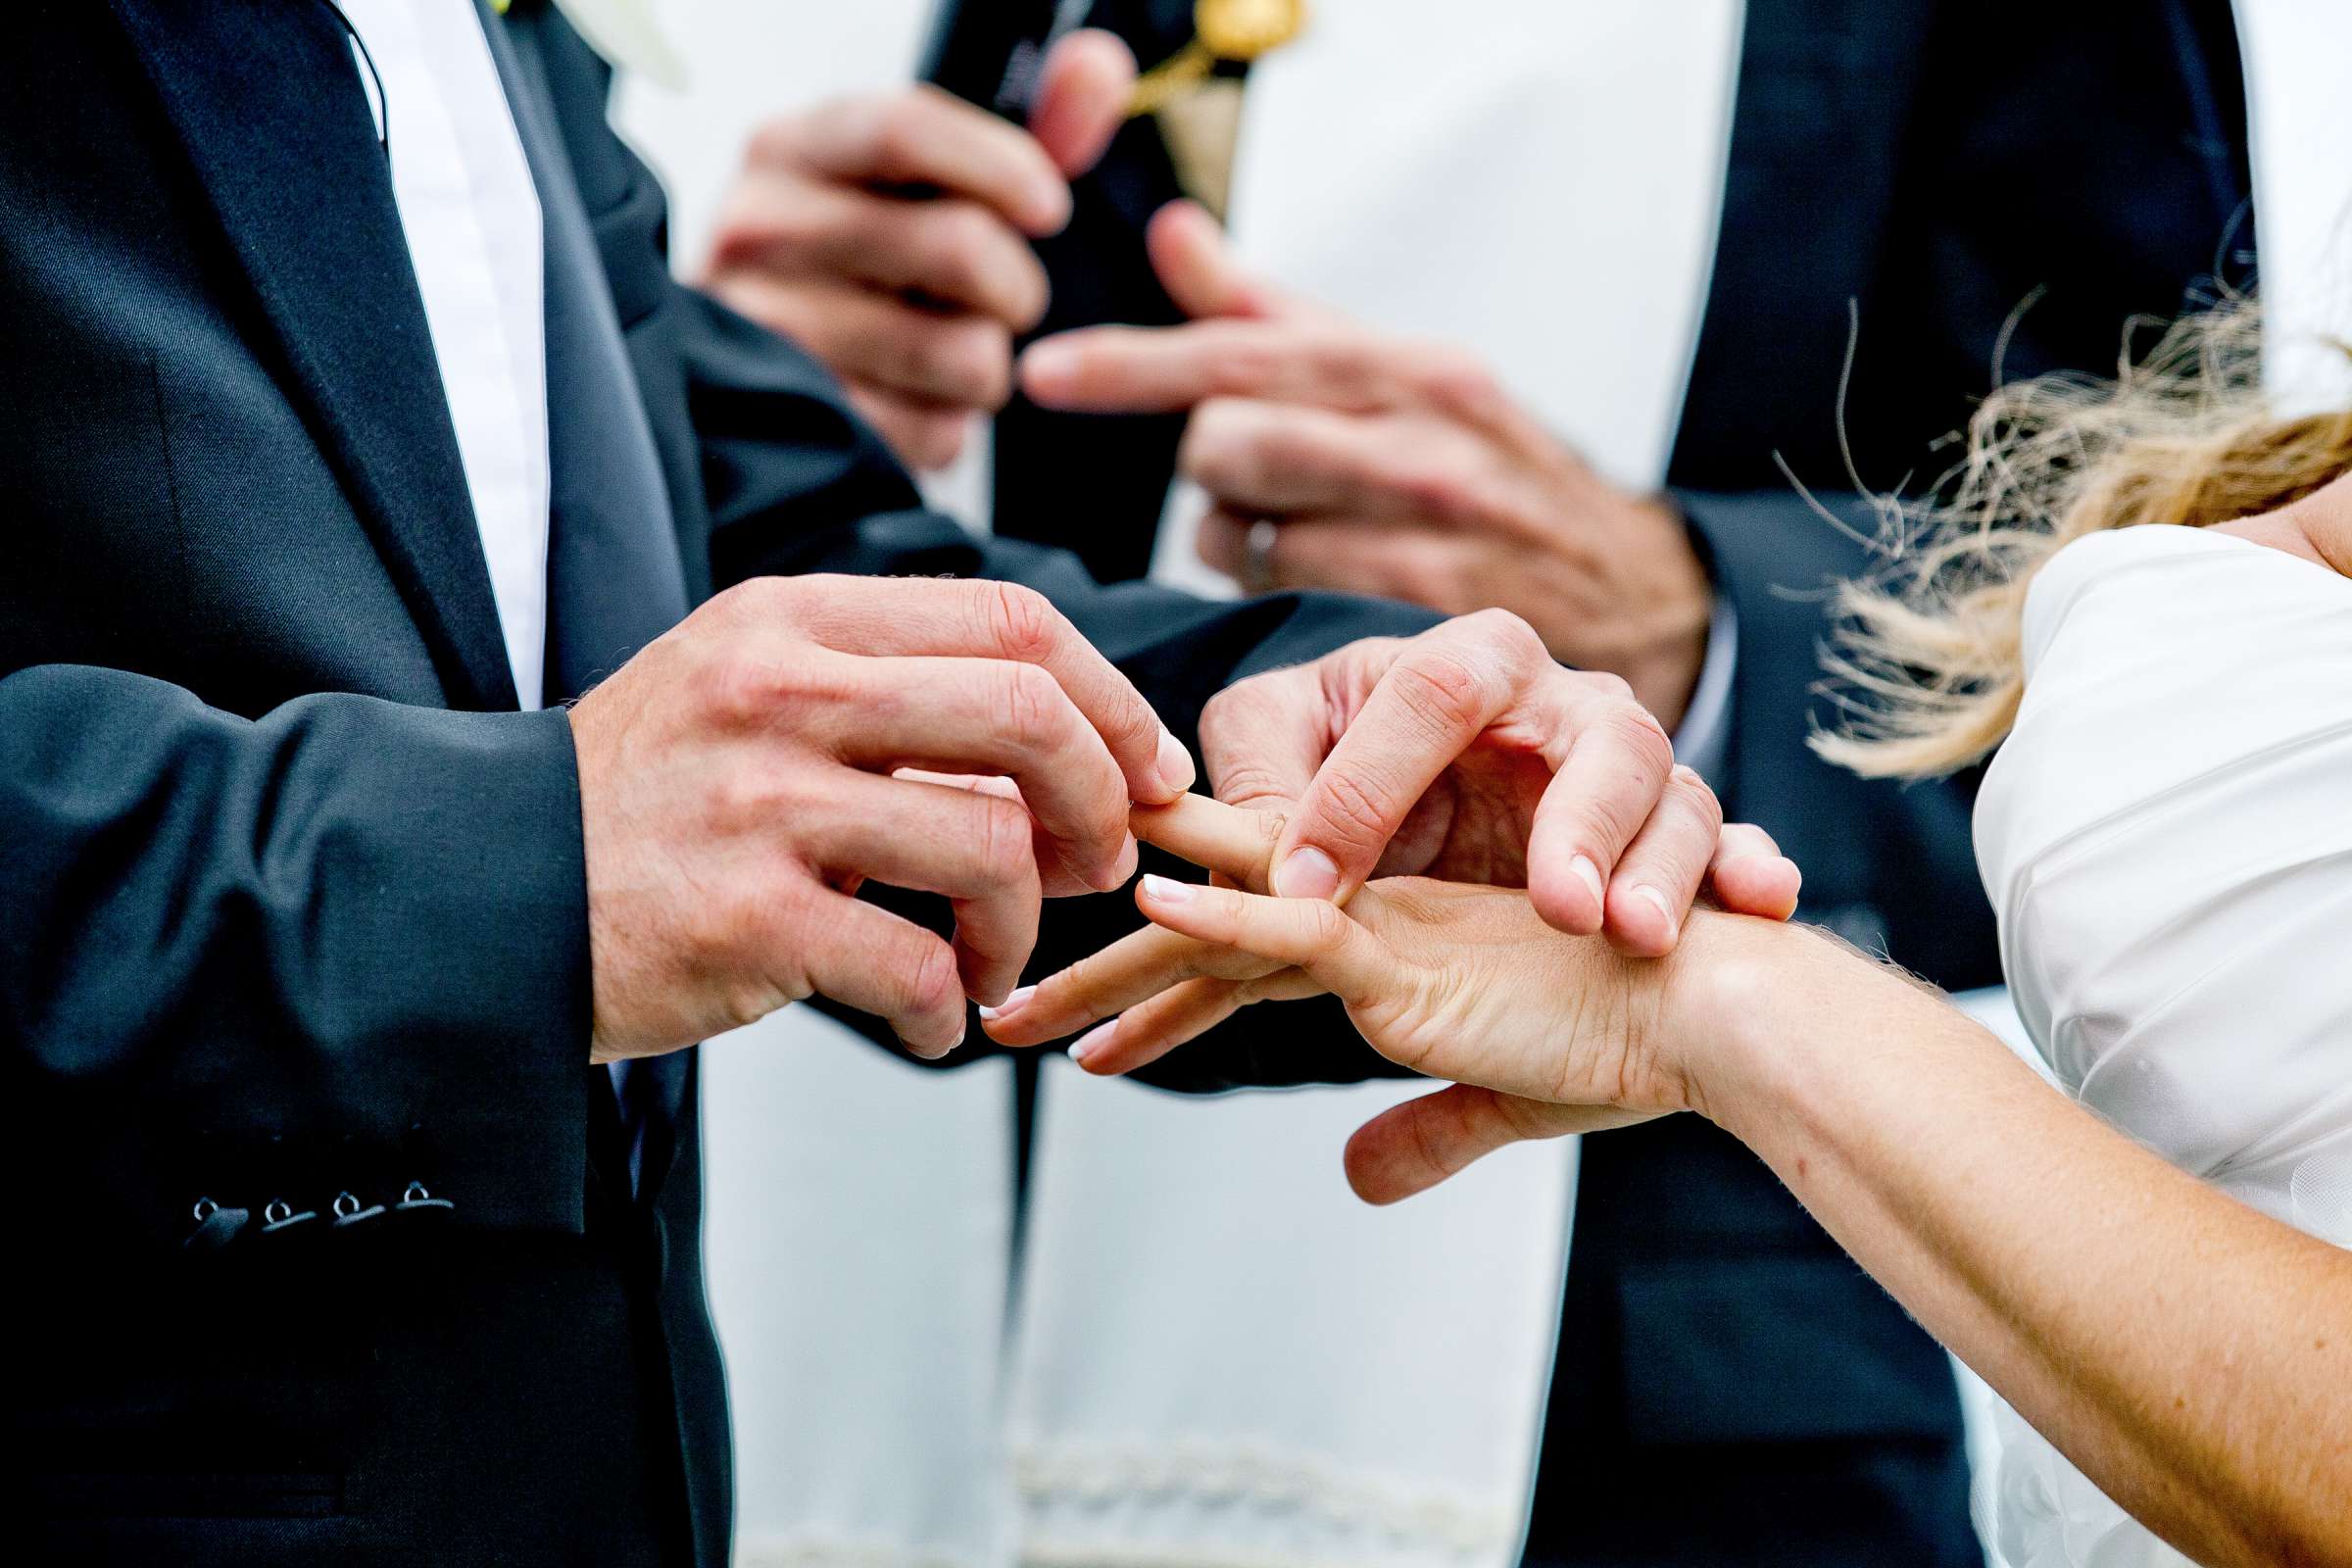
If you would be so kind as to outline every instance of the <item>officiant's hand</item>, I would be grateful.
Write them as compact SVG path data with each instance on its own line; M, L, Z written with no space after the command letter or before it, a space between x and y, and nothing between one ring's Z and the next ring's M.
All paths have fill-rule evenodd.
M1022 389L1044 407L1103 412L1192 412L1178 464L1215 503L1199 535L1201 559L1254 590L1312 586L1405 599L1454 614L1497 605L1527 619L1561 662L1618 673L1670 728L1679 722L1702 668L1712 606L1712 586L1680 515L1662 499L1626 493L1604 480L1514 402L1485 366L1459 349L1382 334L1271 288L1240 270L1206 212L1180 201L1155 216L1148 241L1161 283L1195 321L1174 328L1088 327L1032 344L1019 365ZM1272 523L1271 541L1253 548L1251 529Z
M1081 28L1060 40L1045 61L1026 131L928 84L831 104L772 121L756 133L719 221L702 285L732 308L793 338L829 365L859 412L910 468L933 470L954 461L964 445L973 415L1000 409L1010 391L1012 338L1036 326L1047 306L1048 279L1028 241L1059 231L1071 213L1068 179L1094 166L1121 122L1136 73L1126 44L1107 32Z
M1167 803L1194 782L1193 763L1139 693L1040 596L1016 585L968 581L810 576L753 580L715 598L580 700L571 711L586 859L597 1061L662 1053L745 1023L815 993L883 1017L918 1054L940 1055L962 1038L966 1001L999 1002L1016 981L1036 940L1040 897L1117 888L1135 869L1130 803ZM865 879L949 896L958 922L953 945L853 896ZM909 769L1011 781L1002 794L904 774Z

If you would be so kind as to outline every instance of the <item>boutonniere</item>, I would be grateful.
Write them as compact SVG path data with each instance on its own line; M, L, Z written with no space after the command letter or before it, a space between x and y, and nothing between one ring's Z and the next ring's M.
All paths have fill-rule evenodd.
M554 5L599 55L619 71L645 77L672 91L682 90L686 83L685 61L663 33L654 16L654 0L553 0ZM512 0L491 0L495 10L503 16Z

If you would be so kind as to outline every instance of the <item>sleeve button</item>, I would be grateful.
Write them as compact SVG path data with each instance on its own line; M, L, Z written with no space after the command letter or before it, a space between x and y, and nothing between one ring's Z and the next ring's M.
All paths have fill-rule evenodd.
M385 1213L385 1207L381 1204L367 1205L353 1193L346 1191L337 1195L331 1206L334 1217L334 1229L342 1231L361 1225Z
M263 1235L282 1234L302 1226L318 1217L315 1211L296 1211L284 1199L273 1199L267 1203L263 1212Z

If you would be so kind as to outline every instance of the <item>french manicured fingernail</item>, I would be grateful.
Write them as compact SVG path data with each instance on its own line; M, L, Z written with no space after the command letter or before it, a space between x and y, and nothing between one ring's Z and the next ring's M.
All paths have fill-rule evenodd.
M1135 874L1140 862L1140 851L1137 841L1131 832L1124 836L1121 850L1114 863L1111 878L1102 891L1110 891L1122 886Z
M1082 1067L1108 1043L1116 1028L1119 1019L1115 1017L1093 1028L1073 1043L1068 1052L1070 1058Z
M1195 890L1191 884L1156 875L1147 875L1142 879L1141 888L1145 897L1152 902L1171 906L1184 904L1192 900Z
M1157 770L1163 783L1172 794L1179 795L1189 792L1198 776L1190 752L1172 733L1163 729L1159 738L1157 754Z
M1604 908L1604 886L1596 865L1590 858L1580 855L1572 859L1570 870L1586 886L1592 895L1596 910Z
M1010 992L1002 1004L992 1007L984 1004L977 1008L979 1015L985 1020L993 1021L1019 1008L1035 994L1037 987L1033 985L1019 987Z
M1330 899L1336 896L1340 885L1340 875L1336 864L1328 855L1313 847L1302 847L1290 855L1274 874L1271 884L1275 896L1289 898Z
M1679 922L1665 896L1657 889L1648 885L1639 885L1634 890L1635 895L1642 899L1653 906L1665 921L1670 940L1679 933Z

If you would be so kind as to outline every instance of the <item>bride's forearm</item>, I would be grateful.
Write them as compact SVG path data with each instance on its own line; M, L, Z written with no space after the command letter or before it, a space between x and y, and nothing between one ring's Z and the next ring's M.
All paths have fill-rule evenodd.
M1756 1151L1856 1258L2120 1503L2201 1562L2352 1563L2352 1254L2278 1224L2180 1173L2050 1089L1994 1039L1936 998L1804 930L1718 917L1695 921L1677 964L1667 1029L1692 1043L1688 1077L1701 1109Z

